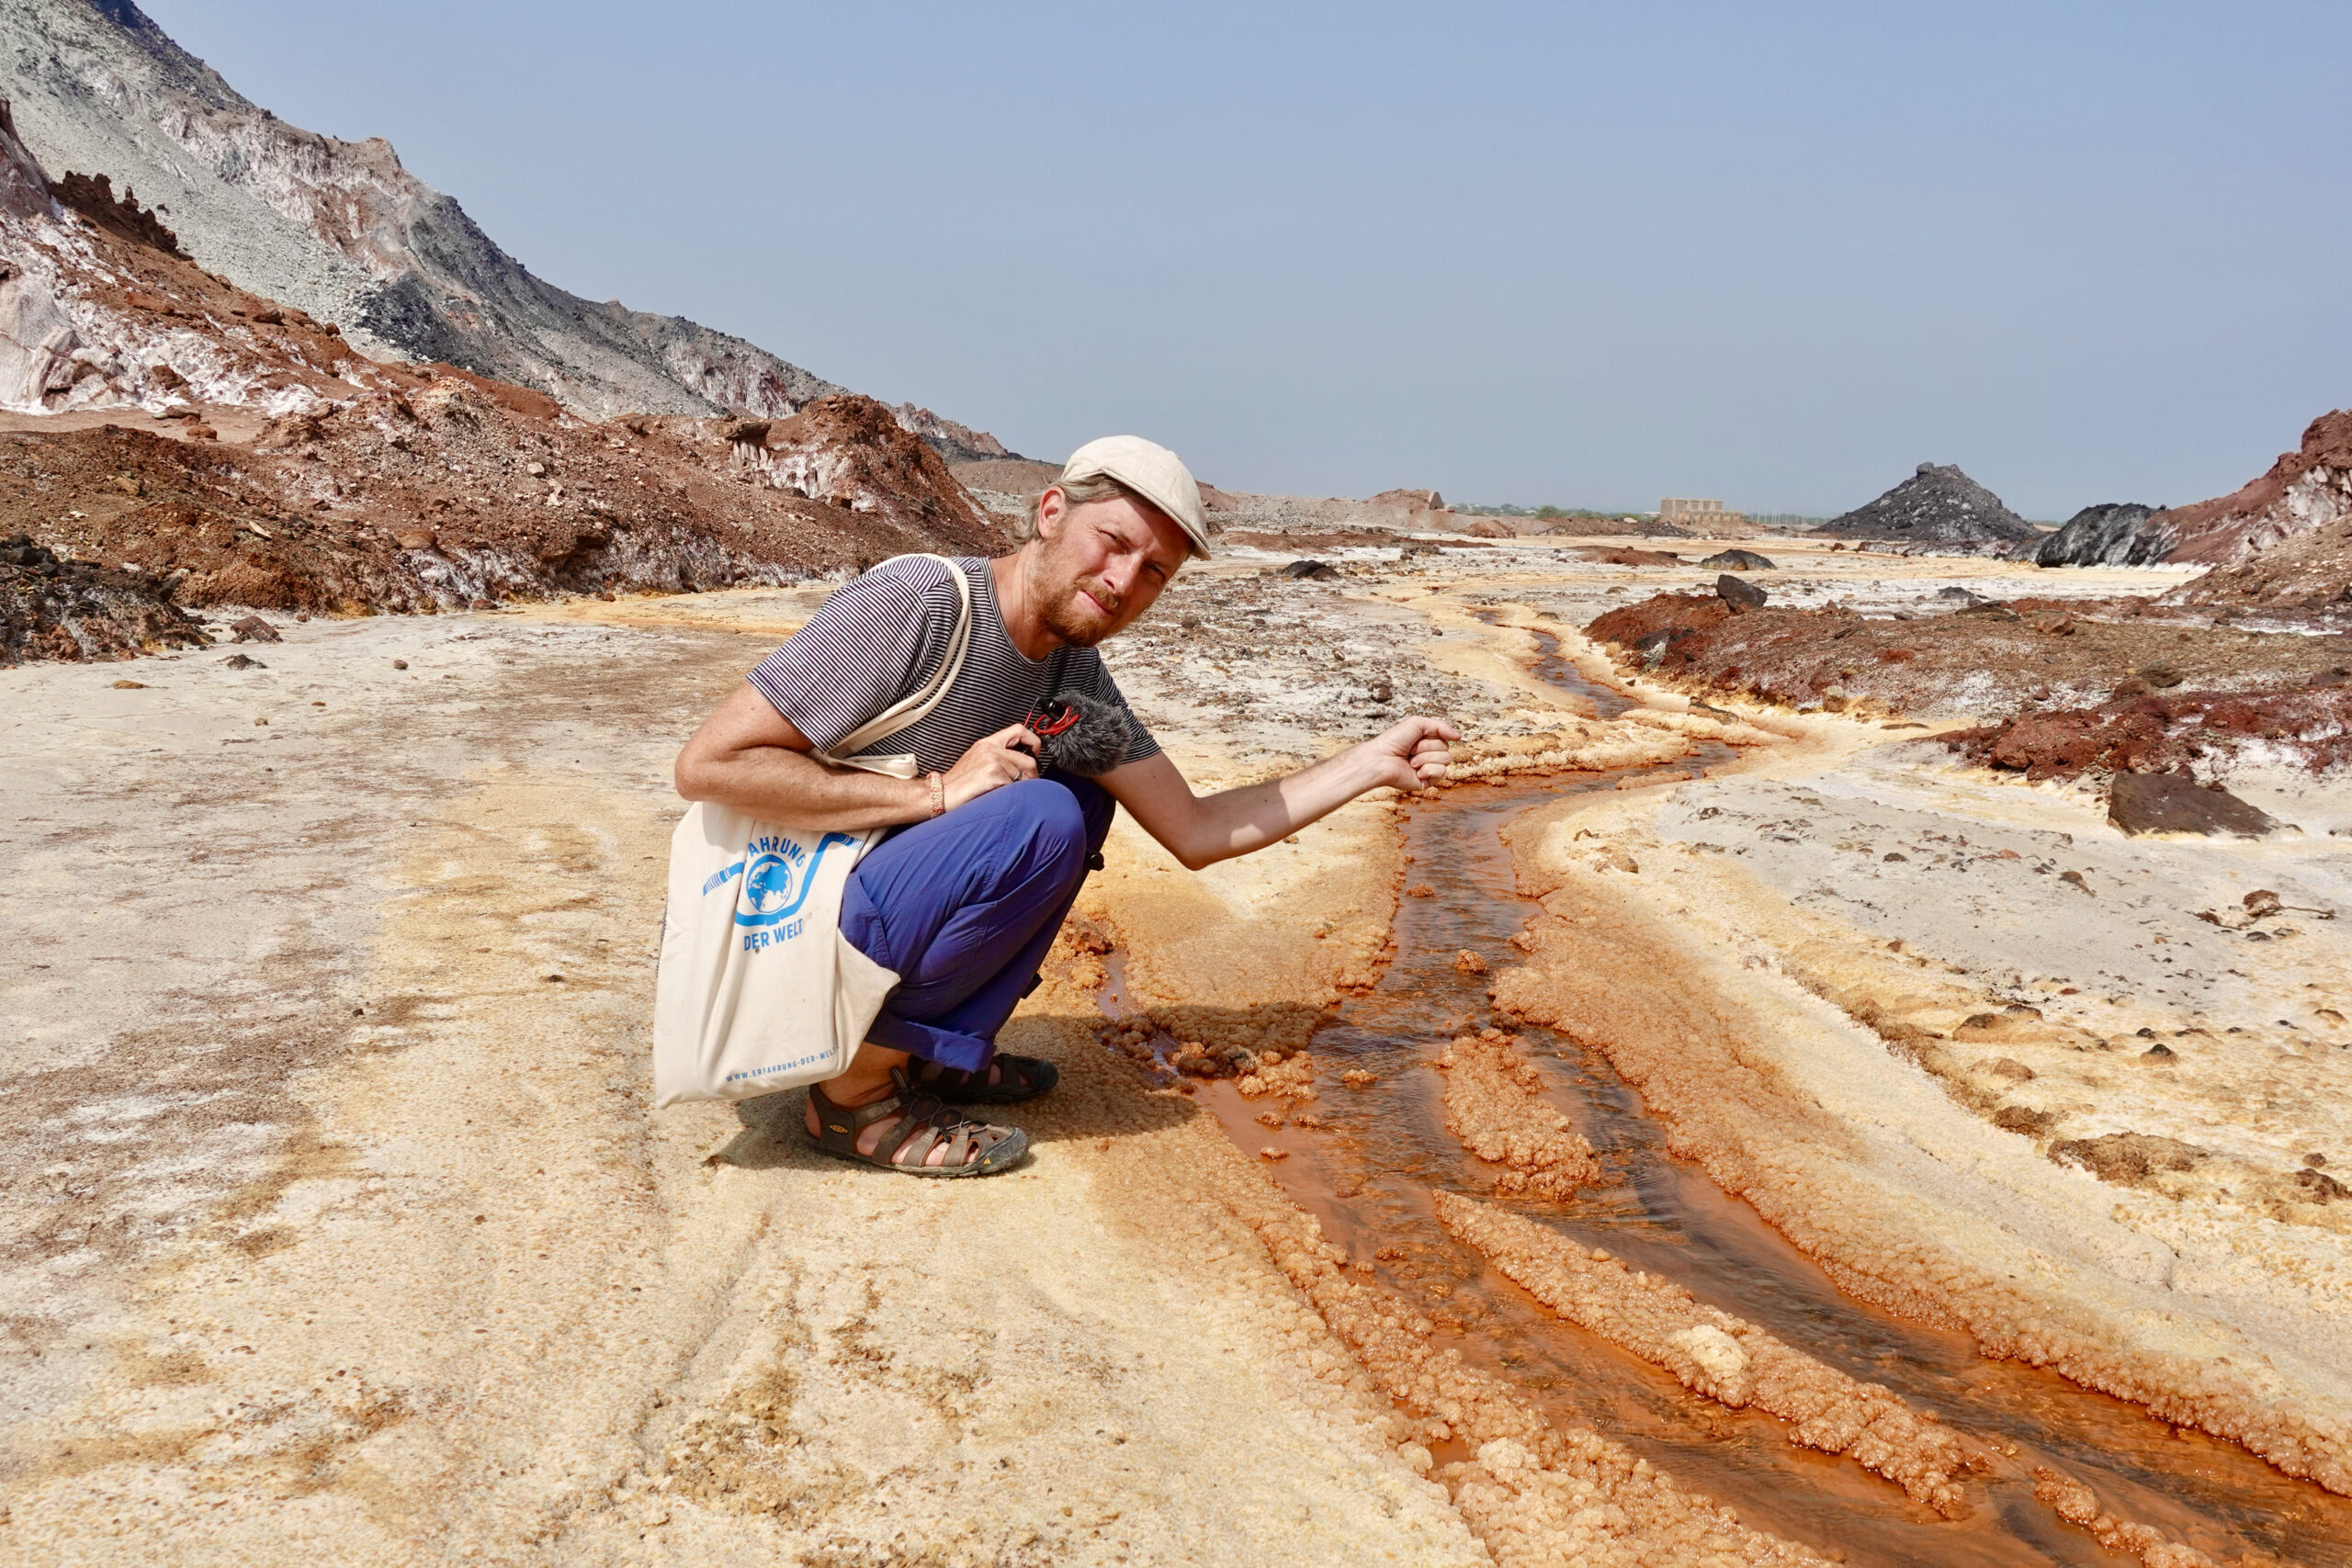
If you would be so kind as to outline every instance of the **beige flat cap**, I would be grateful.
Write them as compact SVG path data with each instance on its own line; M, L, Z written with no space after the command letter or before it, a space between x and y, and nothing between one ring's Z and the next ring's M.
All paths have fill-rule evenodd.
M1135 435L1113 435L1089 441L1070 456L1060 477L1068 483L1099 476L1118 481L1174 520L1188 536L1193 557L1210 559L1206 521L1197 483L1179 457L1164 446Z

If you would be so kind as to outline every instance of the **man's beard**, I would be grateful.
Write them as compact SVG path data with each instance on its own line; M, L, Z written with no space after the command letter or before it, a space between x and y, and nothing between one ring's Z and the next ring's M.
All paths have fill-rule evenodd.
M1041 558L1033 569L1031 590L1039 618L1063 643L1079 648L1091 648L1118 629L1121 602L1098 585L1084 585L1073 578L1046 593L1037 580L1046 575L1047 562ZM1081 592L1091 594L1111 616L1107 622L1097 621L1091 608L1079 604Z

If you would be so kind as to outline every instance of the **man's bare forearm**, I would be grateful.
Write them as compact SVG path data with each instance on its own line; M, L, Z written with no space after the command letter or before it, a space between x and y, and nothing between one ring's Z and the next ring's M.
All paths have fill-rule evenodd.
M1188 868L1194 869L1254 852L1295 833L1368 790L1391 782L1363 748L1351 748L1283 778L1194 797L1171 762L1159 755L1115 771L1102 781L1145 828Z
M1239 856L1277 842L1343 806L1379 782L1354 747L1280 779L1220 792L1201 799L1202 819L1193 835L1212 862Z
M922 821L933 815L932 784L924 778L904 780L858 770L831 767L804 753L783 747L749 747L707 758L682 759L677 773L678 790L685 798L727 806L781 827L808 830L856 830Z

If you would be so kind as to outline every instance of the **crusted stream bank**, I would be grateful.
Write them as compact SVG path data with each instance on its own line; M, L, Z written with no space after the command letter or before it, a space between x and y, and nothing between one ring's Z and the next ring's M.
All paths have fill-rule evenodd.
M1564 1427L1585 1425L1617 1438L1679 1481L1736 1508L1744 1521L1855 1563L2352 1563L2352 1502L2287 1476L2236 1446L2183 1430L2050 1372L1983 1357L1970 1335L1924 1328L1845 1297L1817 1266L1690 1164L1668 1156L1666 1132L1598 1051L1492 1012L1487 987L1535 906L1517 893L1507 842L1513 818L1559 795L1641 782L1637 771L1465 784L1406 819L1408 897L1399 900L1393 959L1377 987L1343 1004L1312 1038L1317 1099L1244 1098L1229 1081L1208 1084L1201 1096L1245 1151L1265 1152L1277 1180L1354 1259L1354 1270L1417 1305L1468 1363L1502 1377ZM1464 1204L1441 1193L1505 1208L1587 1260L1600 1248L1636 1271L1630 1297L1695 1299L1683 1312L1720 1310L1804 1367L1816 1386L1877 1385L1912 1437L1894 1447L1958 1446L1944 1488L1891 1483L1914 1456L1820 1438L1819 1425L1767 1415L1765 1398L1733 1398L1636 1353L1642 1336L1623 1324L1559 1315L1460 1238ZM1545 1201L1507 1164L1479 1160L1448 1125L1447 1080L1480 1056L1537 1086L1534 1125L1562 1116L1561 1143L1587 1142L1602 1179L1563 1201ZM1624 709L1625 698L1582 682L1553 637L1537 631L1540 675L1593 700L1604 717ZM1439 1467L1473 1457L1429 1412L1413 1412Z

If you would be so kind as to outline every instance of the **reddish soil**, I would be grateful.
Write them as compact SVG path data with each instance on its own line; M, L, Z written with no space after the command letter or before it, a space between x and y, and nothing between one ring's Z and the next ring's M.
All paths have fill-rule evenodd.
M1343 528L1317 530L1303 529L1280 533L1245 530L1221 531L1222 542L1280 552L1296 553L1357 547L1395 548L1416 546L1430 549L1439 547L1433 541L1416 540L1400 533ZM1449 539L1441 547L1445 549L1492 548L1482 542Z
M1593 547L1578 547L1566 552L1568 558L1584 561L1637 568L1655 567L1679 567L1687 564L1682 558L1671 553L1631 547L1599 548Z
M236 288L177 254L168 230L98 181L64 180L57 190L96 226L74 231L99 265L76 267L75 287L117 346L106 399L59 399L71 412L0 418L0 537L20 532L77 571L130 572L102 592L58 592L51 579L10 580L6 658L105 658L169 643L177 604L347 614L458 608L507 598L577 592L677 592L859 569L904 550L989 553L1003 540L934 452L873 399L840 395L774 422L629 416L599 424L575 419L544 394L443 365L379 364L357 355L332 325Z
M1629 522L1621 516L1573 517L1547 520L1539 536L1563 537L1631 535L1664 538L1692 538L1701 536L1688 529L1651 518L1637 518Z
M363 392L345 406L271 422L252 445L176 439L116 423L79 431L0 433L0 522L73 559L129 563L158 579L180 573L179 601L345 614L447 609L504 597L619 591L689 591L852 568L910 548L987 552L998 542L935 456L869 398L831 399L774 426L769 441L821 450L834 488L823 501L780 489L733 457L725 420L633 419L594 426L562 418L539 394L451 371L429 371L412 392Z
M1694 693L1734 693L1793 705L1865 704L1891 712L1998 714L2059 694L2061 700L2103 702L2181 687L2211 696L2308 684L2352 666L2352 637L2257 633L2148 614L2148 600L1985 602L1968 610L1906 620L1871 618L1845 610L1766 607L1739 614L1711 595L1664 594L1599 615L1586 629L1626 662Z
M2316 772L2352 766L2352 686L2341 671L2324 673L2310 686L2264 693L2170 692L2126 696L2092 707L2020 714L2002 722L1943 737L1946 744L1984 766L2026 773L2034 780L2072 777L2089 772L2170 773L2189 771L2196 762L2227 761L2251 747L2296 760Z

